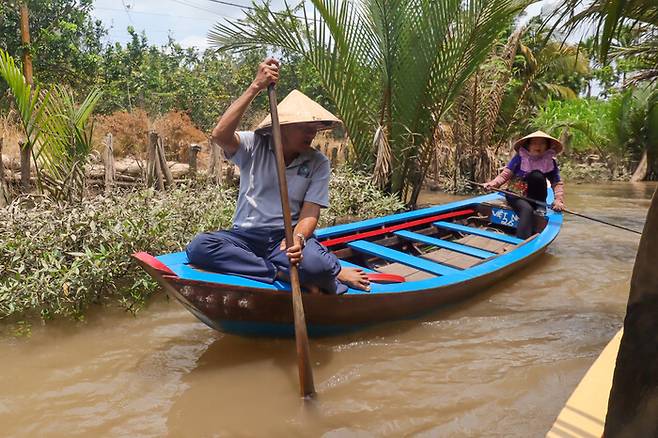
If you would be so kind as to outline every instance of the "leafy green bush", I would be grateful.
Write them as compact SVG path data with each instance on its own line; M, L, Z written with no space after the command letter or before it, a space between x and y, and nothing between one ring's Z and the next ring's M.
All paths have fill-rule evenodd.
M10 316L37 313L43 318L62 316L80 318L89 303L101 302L115 297L129 309L137 308L155 289L155 284L139 271L130 258L131 253L142 250L157 253L178 251L197 233L203 230L224 227L229 224L234 206L235 191L210 187L199 190L183 187L164 193L145 190L91 198L79 204L58 204L46 199L40 200L31 208L16 203L7 209L0 233L0 319Z
M385 194L374 185L370 177L364 173L351 170L347 167L343 167L340 171L333 174L330 183L330 208L321 214L320 226L328 226L364 218L375 217L390 214L403 208L403 204L395 196Z
M1 211L3 218L0 228L0 319L17 320L37 315L44 319L57 317L82 318L91 303L117 303L135 312L156 289L156 284L129 258L132 253L142 251L158 254L179 251L199 232L224 228L230 225L235 205L236 189L213 186L180 187L164 193L142 190L86 199L81 203L57 203L43 199L26 199ZM391 213L402 206L394 197L384 195L373 187L366 175L343 170L335 175L331 183L332 208L324 212L322 222L327 225L346 217L362 218Z

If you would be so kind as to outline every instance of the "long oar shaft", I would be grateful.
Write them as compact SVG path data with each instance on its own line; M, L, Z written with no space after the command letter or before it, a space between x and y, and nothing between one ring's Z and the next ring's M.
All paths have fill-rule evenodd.
M309 345L302 297L297 266L290 264L290 280L292 288L292 298L294 318L294 324L300 386L300 392L303 397L308 397L315 394L312 369L310 359ZM281 138L281 133L278 115L276 93L274 84L269 84L268 89L272 127L272 131L277 167L278 179L284 223L286 248L293 246L293 233L286 178L286 169Z
M599 223L620 229L641 235L642 233L636 230L625 227L621 225L615 224L595 218L578 213L567 209L562 209L563 212ZM531 199L516 193L507 190L496 188L487 187L488 189L510 196L525 200L532 203L548 208L552 207L546 203ZM474 182L470 182L471 184L479 186L484 188L484 184Z
M620 229L634 233L642 236L642 232L632 229L616 224L615 224L598 219L565 209L563 211L569 214L580 217L599 223Z

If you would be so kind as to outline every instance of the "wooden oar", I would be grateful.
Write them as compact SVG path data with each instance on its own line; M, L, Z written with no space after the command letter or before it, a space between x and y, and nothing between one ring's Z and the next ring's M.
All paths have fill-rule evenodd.
M510 196L525 200L531 203L542 206L546 208L551 208L551 205L547 204L547 203L535 200L507 190L497 188L487 187L483 184L472 181L468 181L469 184L475 185L483 188L501 193ZM631 229L620 225L608 222L595 218L578 213L567 209L563 209L562 211L569 214L593 221L599 223L641 235L643 233L636 230Z
M294 318L294 323L300 386L300 394L304 397L312 397L315 393L312 370L310 360L308 337L298 272L297 266L290 264L290 280L292 288L292 298ZM286 249L294 245L292 224L286 177L286 167L283 152L280 127L277 108L277 98L274 84L269 84L268 89L274 146L277 165L278 181L284 222Z

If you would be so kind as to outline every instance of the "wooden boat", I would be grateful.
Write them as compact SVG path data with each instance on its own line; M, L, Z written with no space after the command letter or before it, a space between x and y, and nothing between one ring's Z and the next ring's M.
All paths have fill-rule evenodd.
M309 336L333 335L388 321L411 318L473 295L530 263L542 254L559 233L563 216L550 210L545 217L536 216L540 232L526 241L514 237L517 218L502 196L494 193L436 206L317 230L316 237L340 258L343 266L359 266L373 276L370 293L352 289L341 295L304 294L303 299ZM294 336L290 285L283 282L268 284L237 276L203 271L189 264L184 251L155 257L142 252L134 255L140 265L155 278L168 294L176 299L207 325L222 332L244 335L265 336Z
M599 438L603 436L605 422L615 366L623 331L619 330L587 372L570 397L546 436L548 438Z

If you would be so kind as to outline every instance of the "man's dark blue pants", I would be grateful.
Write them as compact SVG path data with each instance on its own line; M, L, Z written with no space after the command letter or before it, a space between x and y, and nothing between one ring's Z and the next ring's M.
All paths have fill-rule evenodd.
M227 274L236 275L255 280L270 283L274 282L279 272L283 274L285 278L289 278L290 263L285 251L280 251L280 245L285 236L284 230L276 228L245 229L234 226L232 229L203 233L196 236L185 249L190 263L203 269ZM302 253L303 257L298 269L302 285L316 286L327 293L338 294L346 292L347 287L341 283L336 278L341 269L338 258L314 238L308 238Z

